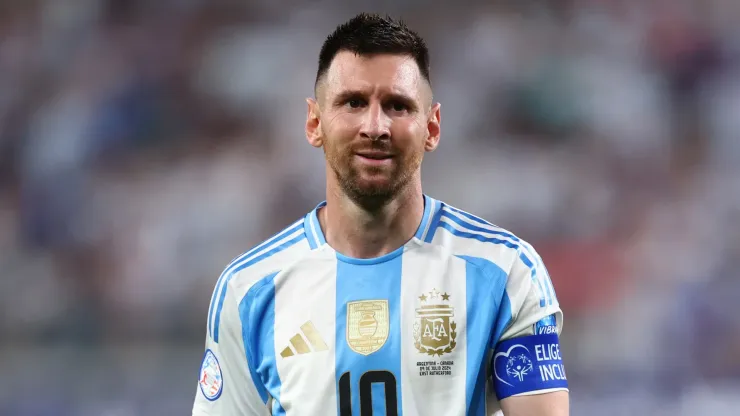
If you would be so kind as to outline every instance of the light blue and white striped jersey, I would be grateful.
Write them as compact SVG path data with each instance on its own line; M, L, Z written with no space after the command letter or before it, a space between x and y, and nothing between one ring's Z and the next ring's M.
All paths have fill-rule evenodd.
M277 235L232 261L218 279L209 308L206 344L193 411L193 415L377 415L491 415L498 409L498 400L513 395L568 390L557 341L564 321L553 287L540 257L530 245L507 231L425 195L425 212L416 236L398 250L376 259L353 259L336 252L326 243L316 213L320 206Z

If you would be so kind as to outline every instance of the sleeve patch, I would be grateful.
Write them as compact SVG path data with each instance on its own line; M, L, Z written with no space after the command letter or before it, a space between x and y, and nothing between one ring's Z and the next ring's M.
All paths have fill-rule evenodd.
M560 352L558 333L546 333L506 340L497 345L491 362L494 387L499 400L518 394L541 390L568 387L565 371Z
M201 366L199 378L199 383L200 389L205 398L210 401L214 401L220 397L223 389L223 377L221 368L218 360L213 352L209 348L205 353Z
M557 334L557 326L555 314L552 314L542 319L535 324L533 333L536 335Z

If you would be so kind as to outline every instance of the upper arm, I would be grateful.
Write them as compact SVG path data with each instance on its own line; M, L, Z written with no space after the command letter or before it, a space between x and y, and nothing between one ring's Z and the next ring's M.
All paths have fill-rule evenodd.
M253 378L245 350L242 321L239 310L239 301L236 297L232 288L227 282L222 289L226 291L218 322L219 330L218 342L207 333L206 349L200 369L196 394L192 412L193 416L262 415L270 415L265 394L257 389L261 382ZM217 292L213 296L220 296Z
M520 256L509 273L504 298L497 322L497 332L492 340L491 376L496 394L506 415L555 415L568 414L568 385L560 351L559 338L563 325L563 315L557 300L551 280L541 259L531 246L524 243L519 252Z
M513 396L507 398L501 401L501 409L506 416L530 416L534 415L538 416L542 415L551 416L569 416L569 397L567 391L556 391L548 393L531 395Z

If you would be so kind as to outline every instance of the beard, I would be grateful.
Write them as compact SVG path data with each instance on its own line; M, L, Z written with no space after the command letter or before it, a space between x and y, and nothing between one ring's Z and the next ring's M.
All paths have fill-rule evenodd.
M398 196L409 184L420 167L422 157L412 152L407 155L396 153L390 166L362 166L355 158L355 152L351 149L335 149L325 146L324 150L327 162L334 174L343 193L357 204L369 211L373 211L381 208ZM386 142L373 142L372 149L379 150L389 150L390 144Z

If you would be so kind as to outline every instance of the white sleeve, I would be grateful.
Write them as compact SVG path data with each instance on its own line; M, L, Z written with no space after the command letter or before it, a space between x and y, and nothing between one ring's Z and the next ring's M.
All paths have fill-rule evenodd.
M568 384L560 350L559 338L563 325L563 315L557 300L552 282L540 257L531 246L522 242L518 259L510 271L506 286L506 293L500 309L497 326L500 330L500 336L494 340L491 368L492 382L499 401L511 396L538 394L568 389Z
M235 297L231 285L226 282L226 292L220 317L218 343L207 333L206 348L201 366L195 400L192 412L193 416L259 416L272 414L268 408L268 398L263 388L261 394L257 386L262 386L260 381L255 382L246 357L244 340L242 334L242 324L239 312L239 303Z
M523 242L520 251L520 259L516 261L507 279L506 292L510 305L510 320L498 342L513 338L530 335L534 335L538 324L542 327L549 326L556 326L558 336L562 332L563 320L563 314L556 297L554 286L539 254L527 243Z

